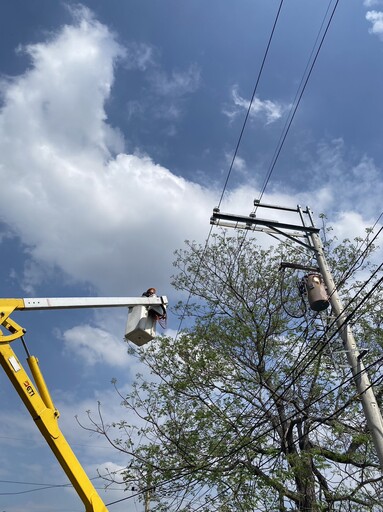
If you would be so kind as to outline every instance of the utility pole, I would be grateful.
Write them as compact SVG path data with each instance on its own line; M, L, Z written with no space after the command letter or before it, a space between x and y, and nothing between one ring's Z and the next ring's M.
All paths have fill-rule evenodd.
M311 237L316 253L318 265L329 294L329 299L334 313L336 317L336 321L347 357L362 404L369 430L373 439L374 444L380 463L381 469L383 469L383 420L374 393L372 386L362 360L362 356L357 347L356 342L350 327L346 320L346 315L334 282L323 253L323 249L320 237L316 234L312 234Z
M347 357L362 404L367 423L380 464L381 470L383 470L383 419L368 376L362 360L363 355L359 352L340 299L324 254L322 242L319 235L319 229L315 227L312 214L308 207L303 211L299 205L296 209L254 202L255 209L266 208L300 214L301 225L292 224L284 222L283 223L272 220L260 219L253 212L249 217L222 213L217 209L213 209L213 215L210 220L211 224L253 231L260 231L276 235L282 235L314 252L320 271L327 289L332 309L336 317L336 321ZM309 221L311 225L306 225L305 214ZM304 238L308 241L303 241L299 238Z
M147 489L145 492L145 512L150 512L150 489Z

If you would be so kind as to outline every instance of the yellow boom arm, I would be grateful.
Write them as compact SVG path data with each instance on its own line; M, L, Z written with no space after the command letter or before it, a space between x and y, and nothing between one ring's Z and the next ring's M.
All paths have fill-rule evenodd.
M59 309L91 307L146 306L166 306L167 302L166 297L138 298L98 298L28 299L0 299L0 323L10 334L0 333L0 363L29 412L72 484L85 506L85 512L108 512L106 507L66 440L58 425L59 413L54 405L39 367L37 358L28 354L27 361L33 377L34 384L24 369L10 345L11 342L23 336L26 331L9 317L12 312L17 309Z

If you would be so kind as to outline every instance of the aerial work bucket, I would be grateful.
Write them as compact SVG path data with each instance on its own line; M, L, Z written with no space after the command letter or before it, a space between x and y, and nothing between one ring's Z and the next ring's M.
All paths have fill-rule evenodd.
M139 306L129 307L128 318L126 328L125 339L131 341L136 345L141 346L149 342L154 339L156 332L156 320L154 316L149 313L149 307Z

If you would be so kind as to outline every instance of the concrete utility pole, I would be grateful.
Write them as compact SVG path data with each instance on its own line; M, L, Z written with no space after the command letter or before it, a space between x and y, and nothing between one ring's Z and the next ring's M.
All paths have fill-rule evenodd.
M332 307L343 343L346 354L362 404L369 430L371 434L380 463L381 469L383 469L383 422L380 410L376 400L372 386L362 360L362 356L357 347L353 334L349 325L347 324L343 306L338 294L337 290L323 253L323 248L320 237L316 234L312 234L311 237L316 253L317 262L329 295L329 299Z
M150 512L150 491L148 488L145 492L145 512Z
M261 231L266 233L283 235L314 252L320 271L327 289L332 309L336 317L336 321L356 386L361 399L364 412L380 464L381 470L383 470L383 419L368 376L362 360L362 355L358 350L355 340L350 327L347 322L347 318L326 260L324 254L322 242L319 235L319 229L314 226L312 214L308 207L303 211L298 205L296 209L264 204L254 202L256 208L269 208L275 210L282 210L286 212L294 212L299 214L302 225L298 225L257 218L254 213L247 217L221 213L218 209L214 209L211 219L211 224L255 231ZM306 214L310 222L309 227L305 222L304 214ZM299 237L306 238L307 243L302 241Z

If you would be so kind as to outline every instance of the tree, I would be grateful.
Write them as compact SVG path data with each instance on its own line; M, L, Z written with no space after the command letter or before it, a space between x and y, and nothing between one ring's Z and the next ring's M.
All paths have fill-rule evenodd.
M383 482L366 423L331 311L316 313L309 310L297 284L303 275L291 270L280 271L281 260L310 265L312 256L288 242L264 249L242 235L232 237L223 232L215 237L206 249L192 242L176 253L174 287L191 299L177 304L175 309L187 327L175 338L163 337L136 353L151 370L151 377L148 381L138 375L130 394L121 397L130 417L134 412L135 426L123 420L107 426L94 420L90 428L106 436L115 447L127 453L127 467L123 478L128 489L140 474L150 476L141 480L141 489L151 489L151 510L208 511L379 511L383 502ZM378 375L382 358L382 309L376 293L367 296L378 277L366 282L357 280L357 272L369 277L373 269L367 261L373 246L364 247L359 239L338 244L327 243L328 260L351 320L356 322L354 329L358 342L370 348L365 363L380 401L383 395L382 378Z

